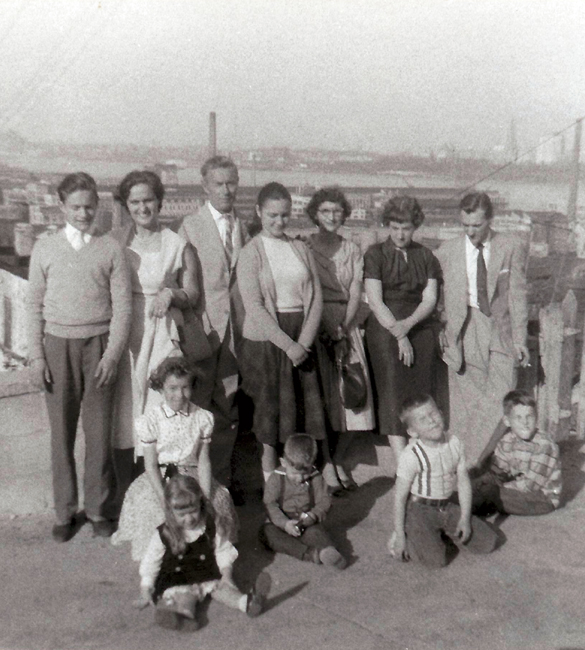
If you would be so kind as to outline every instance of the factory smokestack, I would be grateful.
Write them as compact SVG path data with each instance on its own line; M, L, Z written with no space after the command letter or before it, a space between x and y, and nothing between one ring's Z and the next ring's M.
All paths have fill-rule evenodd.
M217 153L217 144L216 121L216 112L210 112L209 117L209 138L208 151L209 157L214 157Z

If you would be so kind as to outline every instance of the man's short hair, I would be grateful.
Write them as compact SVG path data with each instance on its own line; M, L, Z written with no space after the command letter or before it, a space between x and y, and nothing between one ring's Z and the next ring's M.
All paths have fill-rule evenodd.
M413 410L430 402L436 402L431 395L426 393L418 393L413 395L412 395L404 400L400 408L398 416L401 422L406 426L408 426L408 418Z
M221 155L217 155L210 158L205 161L201 168L201 177L205 178L209 172L215 169L234 169L238 174L238 169L234 161L230 158L226 156Z
M513 390L508 392L503 399L503 411L506 416L510 414L513 408L518 405L528 406L533 408L536 414L537 410L537 406L536 401L531 394L523 390Z
M296 470L303 471L309 471L313 466L317 456L317 445L315 439L311 436L307 434L293 434L287 438L284 447L284 457Z
M460 202L459 209L468 214L473 213L479 210L483 211L486 220L491 220L493 216L493 206L490 198L486 192L473 192L465 195Z

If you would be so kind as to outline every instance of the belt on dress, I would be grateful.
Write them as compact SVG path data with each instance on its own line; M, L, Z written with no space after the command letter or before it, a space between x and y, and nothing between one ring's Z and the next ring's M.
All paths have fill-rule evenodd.
M427 498L416 495L411 495L412 501L420 504L438 508L443 508L447 506L451 501L449 498L445 499L437 499Z

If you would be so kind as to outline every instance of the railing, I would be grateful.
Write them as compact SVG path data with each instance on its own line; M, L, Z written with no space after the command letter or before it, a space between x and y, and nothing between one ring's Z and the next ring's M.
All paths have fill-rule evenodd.
M583 331L583 323L578 323L578 304L574 291L569 290L562 302L554 302L539 310L538 365L533 374L533 388L538 401L539 413L539 427L556 440L566 439L574 428L578 438L585 439L585 382L577 381L585 375L585 351Z

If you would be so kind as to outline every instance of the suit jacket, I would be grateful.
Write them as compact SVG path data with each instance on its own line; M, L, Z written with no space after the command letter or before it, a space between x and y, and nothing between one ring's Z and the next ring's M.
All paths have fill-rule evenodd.
M243 311L235 277L235 268L240 250L249 239L247 230L236 215L234 227L234 244L231 268L230 268L221 237L213 217L206 203L196 214L185 217L181 226L179 232L194 248L198 262L200 297L195 309L201 315L207 336L213 350L218 349L226 334L231 320L241 321Z
M492 233L490 256L487 270L488 296L490 303L492 330L490 349L516 357L514 344L526 344L527 326L527 292L525 272L526 249L517 238L506 234ZM462 329L466 319L468 310L468 286L466 264L466 236L462 235L444 243L435 253L441 265L443 273L442 296L438 308L441 319L444 323L447 346L443 354L445 362L457 372L461 369L464 359L462 343Z

